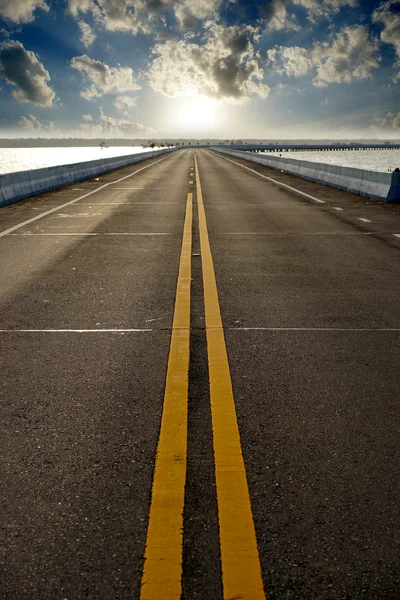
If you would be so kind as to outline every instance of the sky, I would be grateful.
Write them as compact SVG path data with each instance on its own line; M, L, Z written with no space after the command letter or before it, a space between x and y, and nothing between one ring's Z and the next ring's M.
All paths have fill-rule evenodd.
M243 139L346 139L367 138L396 139L400 138L400 0L47 0L0 0L0 137L59 137L152 139L169 138L238 140Z

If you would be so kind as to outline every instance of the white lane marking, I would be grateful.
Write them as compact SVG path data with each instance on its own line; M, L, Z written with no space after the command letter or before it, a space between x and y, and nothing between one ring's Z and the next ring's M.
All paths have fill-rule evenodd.
M229 327L225 329L233 331L274 331L278 332L283 331L316 331L339 332L400 332L400 328L320 328L270 327ZM120 333L153 332L165 331L170 329L150 329L146 328L124 329L111 328L113 329L0 329L0 333Z
M364 218L358 218L358 220L368 223L371 223L371 220Z
M99 203L93 202L81 203L80 206L85 206L100 205L128 205L133 207L137 205L146 204L157 204L161 205L166 204L179 204L181 203L176 201L170 202L144 202L131 201L127 202L97 202Z
M93 233L71 232L66 233L60 232L55 233L12 233L7 235L14 236L77 236L98 236L102 235L123 236L169 236L173 234L169 233L149 232L109 232Z
M394 236L400 238L400 234L393 234Z
M101 235L122 236L168 236L173 235L170 233L148 232L129 232L121 233L119 232L113 233L106 232Z
M400 328L329 328L317 327L313 328L299 327L228 327L227 329L231 330L244 331L319 331L358 332L400 332Z
M267 176L263 175L255 170L234 161L218 154L216 155L221 158L252 172L259 176L272 182L278 185L286 188L312 200L318 203L324 204L326 202L315 197L290 186ZM262 166L264 165L259 165Z
M339 211L343 211L343 208L337 207L333 207L333 209Z
M84 188L72 188L72 191L84 191Z
M75 213L71 214L67 213L57 213L56 216L65 219L63 218L68 218L85 217L92 218L96 216L101 216L104 214L102 213Z
M101 235L98 233L12 233L7 235L12 236L29 236L27 237L36 236L96 236Z
M190 179L189 184L193 184L193 180L191 180Z
M26 225L36 221L48 215L60 210L77 202L89 196L98 192L114 183L125 180L126 179L165 160L171 157L171 153L165 157L157 161L145 166L130 174L116 181L104 184L96 189L89 192L81 196L74 200L68 202L62 205L49 210L10 228L0 232L0 237L5 236L18 229Z
M147 332L152 332L156 330L151 329L0 329L0 333L124 333Z
M270 204L269 202L268 206L263 205L259 203L240 203L242 204L236 203L233 205L230 203L213 203L212 205L208 206L208 209L212 209L216 207L228 207L230 210L233 209L245 207L249 207L268 208L272 207L277 206L281 207L281 203L279 204Z
M136 202L130 201L128 202L90 202L84 203L83 201L80 205L80 206L84 206L101 205L107 206L108 205L129 205L134 207L135 205L148 204L177 204L181 202L175 202L177 201L171 202Z
M290 235L294 236L311 235L366 235L374 235L379 232L225 232L227 233L221 232L213 234L215 235L276 235ZM380 234L383 235L388 235L381 231Z
M115 187L111 189L120 190L141 190L148 189L149 193L150 192L154 190L168 189L165 187L155 187L149 186L148 188L144 187Z

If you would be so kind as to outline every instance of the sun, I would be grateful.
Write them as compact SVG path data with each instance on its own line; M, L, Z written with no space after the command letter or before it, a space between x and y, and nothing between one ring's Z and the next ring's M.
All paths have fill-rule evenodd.
M216 104L215 100L202 96L189 99L186 99L179 107L177 113L177 124L186 129L188 128L201 130L211 127L216 123Z

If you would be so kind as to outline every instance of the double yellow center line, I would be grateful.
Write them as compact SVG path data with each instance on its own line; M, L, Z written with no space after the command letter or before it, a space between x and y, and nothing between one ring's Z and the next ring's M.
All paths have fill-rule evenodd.
M209 239L198 166L195 156L196 180L204 295L213 436L224 600L244 599L265 600L258 550L237 420L213 263ZM188 194L187 205L166 384L162 422L157 454L140 600L159 600L180 599L182 591L183 516L186 469L188 377L190 346L190 295L192 228L192 194Z
M188 380L190 349L190 312L192 225L192 211L193 195L188 194L173 323L167 372L163 411L154 475L143 573L142 577L141 600L179 599L181 595L184 496L186 477L187 435Z

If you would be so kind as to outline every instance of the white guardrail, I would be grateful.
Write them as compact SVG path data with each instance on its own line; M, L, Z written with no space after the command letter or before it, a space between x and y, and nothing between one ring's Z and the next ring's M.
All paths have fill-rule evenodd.
M332 165L284 158L243 151L223 149L216 147L212 147L214 151L240 158L273 168L286 173L292 174L305 179L324 184L376 200L388 203L400 203L400 172L386 173Z
M68 185L92 178L123 167L174 151L174 149L159 150L103 159L84 162L17 172L0 175L0 207Z

